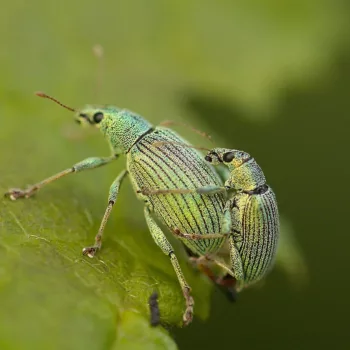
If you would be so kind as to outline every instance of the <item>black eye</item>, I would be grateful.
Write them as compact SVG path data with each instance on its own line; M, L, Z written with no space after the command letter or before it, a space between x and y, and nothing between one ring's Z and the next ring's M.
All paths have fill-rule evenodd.
M226 152L223 156L223 161L227 163L231 162L235 157L235 156L234 152Z
M208 155L206 157L205 155L205 160L209 162L212 162L212 158Z
M93 120L96 124L101 122L104 116L103 113L99 112L95 113L93 116Z

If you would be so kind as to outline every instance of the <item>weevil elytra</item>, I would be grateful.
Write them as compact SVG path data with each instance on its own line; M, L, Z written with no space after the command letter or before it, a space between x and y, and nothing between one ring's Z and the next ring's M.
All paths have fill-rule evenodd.
M239 291L243 288L263 278L273 265L276 253L279 234L279 218L277 204L275 195L271 188L266 184L266 180L262 170L255 160L247 153L242 151L223 148L216 148L209 151L205 157L206 161L214 165L224 164L230 172L224 186L210 185L193 190L189 189L157 190L146 189L142 192L149 195L186 194L195 192L209 196L225 191L229 196L223 211L222 222L222 231L217 233L211 233L203 235L194 233L184 233L179 228L173 231L183 242L203 240L209 242L218 238L227 239L229 244L230 260L229 266L216 258L215 254L211 257L203 253L199 258L191 258L199 265L210 278L219 284L224 285L223 281L217 280L213 277L211 270L204 268L206 264L214 263L220 266L225 272L233 277L236 281L235 290ZM220 246L215 253L220 253Z
M217 193L210 196L194 193L184 195L174 194L147 196L141 193L141 188L163 188L167 189L182 188L192 189L208 186L222 186L222 181L212 166L208 164L197 150L180 146L188 143L171 129L163 127L154 127L146 120L139 115L130 111L112 106L89 106L79 110L68 107L51 97L43 93L37 93L40 97L48 98L75 113L76 120L80 123L98 127L108 142L112 153L110 157L90 157L24 190L18 189L11 189L5 194L12 200L30 197L44 186L66 175L103 166L117 159L123 153L126 157L126 168L116 178L109 189L108 204L93 246L82 249L84 254L92 258L101 247L102 234L113 206L116 202L121 184L126 177L130 177L132 184L138 198L145 202L144 213L148 227L155 242L170 259L182 289L186 304L183 320L185 325L192 321L194 300L190 294L190 287L186 281L172 247L165 235L158 225L153 216L161 220L172 232L176 229L184 233L195 233L205 235L211 232L222 232L222 214L225 203L223 193ZM220 236L209 240L185 240L184 242L190 250L201 256L218 250L224 242L224 238ZM161 148L153 147L154 142L160 142L169 143Z

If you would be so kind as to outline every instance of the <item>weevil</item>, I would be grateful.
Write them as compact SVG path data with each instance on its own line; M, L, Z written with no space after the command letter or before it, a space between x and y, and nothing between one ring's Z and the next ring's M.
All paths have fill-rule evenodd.
M31 196L46 185L69 174L76 173L108 164L114 161L121 155L126 155L126 168L116 178L109 189L108 204L97 234L94 245L83 249L83 254L92 258L101 247L104 229L113 207L117 200L120 187L128 175L138 199L145 202L144 211L145 219L153 239L160 248L170 259L182 289L186 304L183 319L185 326L192 321L194 302L190 293L191 289L182 272L173 248L156 221L155 217L162 221L173 233L176 229L186 233L195 233L205 235L211 232L221 232L221 217L225 202L223 193L217 193L210 196L195 193L183 195L169 194L162 196L146 196L140 192L142 188L163 188L168 189L182 187L192 189L211 185L222 186L222 180L211 165L204 161L203 157L197 150L180 146L189 143L171 129L159 126L155 127L140 115L125 109L121 109L113 106L88 106L80 110L76 110L43 93L36 93L41 97L50 99L69 110L75 113L75 118L79 123L99 128L109 144L112 156L106 157L90 157L24 190L15 188L9 190L6 194L10 199L27 198ZM225 242L222 236L213 239L204 241L184 240L185 245L193 252L202 255L214 252ZM154 142L170 143L161 148L153 147Z
M254 159L248 153L238 150L222 148L216 148L209 151L205 158L207 162L213 165L225 165L230 173L224 186L211 185L195 189L152 190L148 189L143 190L143 194L154 195L179 194L194 193L205 194L209 196L225 191L229 196L223 211L221 232L202 235L185 233L176 227L174 234L181 238L184 242L201 240L210 241L220 238L228 240L230 256L230 266L213 257L204 254L198 258L191 258L198 264L211 279L222 285L224 281L214 278L210 269L206 269L205 265L212 262L220 266L225 272L236 280L235 288L237 292L249 285L263 278L273 265L276 253L279 234L279 216L276 198L272 189L267 185L263 171ZM217 251L219 254L221 246Z

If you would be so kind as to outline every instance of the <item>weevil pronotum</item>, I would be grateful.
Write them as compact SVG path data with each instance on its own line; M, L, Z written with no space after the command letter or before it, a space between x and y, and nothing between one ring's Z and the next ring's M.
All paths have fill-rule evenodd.
M214 194L225 192L229 195L224 209L222 219L222 231L217 233L202 234L183 232L177 228L173 232L184 241L209 241L209 243L218 238L227 239L229 244L230 262L229 266L217 259L215 255L211 257L204 253L198 258L191 259L204 267L206 263L213 262L218 265L228 274L235 278L236 282L235 288L237 292L243 288L261 279L269 270L272 266L276 253L279 234L279 218L277 204L275 195L271 188L266 184L266 180L262 170L255 160L247 153L242 151L223 148L216 148L209 151L205 157L206 161L214 165L224 164L229 170L228 178L223 186L211 185L194 189L162 189L154 190L145 188L142 192L150 196L171 194L189 194L194 193L205 194L209 197ZM203 271L212 279L219 284L223 284L224 280L214 278L209 268ZM155 146L162 147L164 143L159 143Z
M51 97L43 93L36 93L41 97L48 98L75 113L76 120L81 123L98 127L109 143L112 154L110 157L94 157L88 158L24 190L18 189L11 189L5 194L13 200L30 197L44 186L66 175L103 166L115 160L123 153L126 157L126 169L119 174L111 185L108 198L108 204L93 246L82 249L84 254L92 258L101 247L102 235L113 206L116 202L121 184L128 174L139 199L145 202L144 213L148 227L155 242L170 259L182 289L186 304L183 320L185 325L192 321L194 301L190 293L190 288L182 272L173 248L153 217L154 213L173 233L176 229L183 233L194 233L204 235L214 232L222 232L222 215L225 202L223 193L217 193L209 196L197 193L185 194L171 194L156 196L146 196L139 191L143 188L162 188L166 189L181 188L193 189L208 186L222 187L222 180L212 166L208 164L196 149L183 147L187 142L172 130L164 127L154 127L146 120L137 114L127 110L111 106L89 106L79 110L68 107ZM182 240L190 250L199 255L204 255L216 252L224 242L224 236L218 236L207 240ZM170 143L160 148L152 147L155 142L161 142Z

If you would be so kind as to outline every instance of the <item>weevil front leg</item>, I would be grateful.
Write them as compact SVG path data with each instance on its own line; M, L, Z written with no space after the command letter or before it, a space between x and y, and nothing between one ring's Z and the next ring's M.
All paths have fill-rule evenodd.
M105 213L101 222L99 230L95 238L95 242L93 246L84 248L83 250L83 254L93 258L97 251L101 248L102 242L102 237L106 224L111 213L113 207L116 202L121 184L123 180L127 174L127 170L123 170L118 176L112 184L109 191L108 202L107 209L106 207Z
M64 170L31 186L25 190L20 189L16 188L8 189L10 190L4 194L8 197L12 200L15 200L19 198L28 198L39 190L46 185L55 181L67 175L72 173L76 173L84 170L93 169L109 163L117 158L117 154L109 157L90 157L74 165L70 168Z
M186 309L183 318L184 324L187 325L192 321L193 317L193 311L194 301L190 293L191 289L186 281L176 256L172 247L165 235L156 223L154 219L151 217L150 208L146 206L144 210L146 221L152 236L157 245L160 247L164 254L168 255L172 264L180 284L186 303Z

